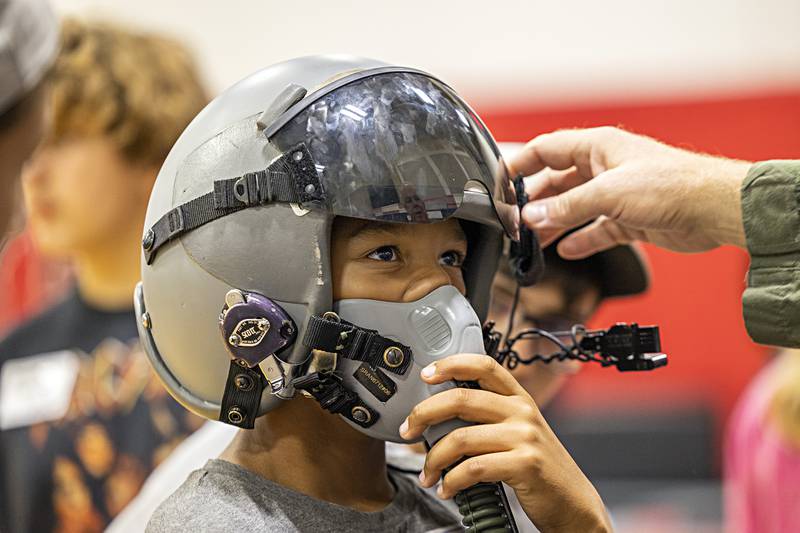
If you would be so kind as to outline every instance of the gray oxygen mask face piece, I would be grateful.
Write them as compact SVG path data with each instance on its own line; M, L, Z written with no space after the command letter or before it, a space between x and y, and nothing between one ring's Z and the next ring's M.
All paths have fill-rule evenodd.
M358 430L372 437L386 441L405 442L399 435L399 427L417 404L434 394L456 387L453 381L431 386L421 379L420 372L427 365L450 355L461 353L485 354L481 323L469 302L453 285L447 285L436 289L416 302L400 303L361 299L340 300L334 306L336 313L343 319L364 328L376 330L383 336L411 347L413 362L402 376L366 366L361 362L342 358L338 360L337 371L342 377L346 387L358 393L363 401L380 414L379 420L367 429L351 423ZM454 420L431 427L424 437L431 443L465 422Z

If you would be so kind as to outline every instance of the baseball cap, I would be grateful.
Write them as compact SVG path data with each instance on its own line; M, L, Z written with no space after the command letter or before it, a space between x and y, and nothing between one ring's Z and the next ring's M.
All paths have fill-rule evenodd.
M55 14L46 0L0 0L0 113L5 112L38 84L54 60L58 46L58 27Z

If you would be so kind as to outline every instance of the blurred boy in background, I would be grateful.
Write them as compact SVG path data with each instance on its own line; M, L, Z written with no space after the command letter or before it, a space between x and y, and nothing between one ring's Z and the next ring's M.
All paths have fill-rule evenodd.
M195 420L162 391L139 347L131 296L139 275L139 242L149 193L158 170L177 137L207 101L191 57L179 44L160 37L129 32L112 26L66 21L62 27L61 50L51 73L51 130L23 172L23 188L32 237L44 254L71 260L78 287L62 302L12 331L0 344L0 530L12 532L35 531L101 531L135 495L152 469L197 425Z
M543 249L546 269L541 280L534 286L521 288L519 302L514 319L514 333L529 328L537 328L549 331L569 331L574 324L586 324L604 300L613 297L630 296L642 293L648 288L649 276L645 261L638 249L632 246L619 246L581 260L564 260L555 250L560 240ZM540 407L546 406L563 385L568 377L578 371L583 363L576 361L555 361L548 364L538 362L528 365L521 364L511 372L532 396ZM493 284L492 303L488 319L496 321L496 329L505 334L516 285L506 262L502 260ZM542 338L518 341L514 349L524 358L535 354L548 355L559 350L552 342Z

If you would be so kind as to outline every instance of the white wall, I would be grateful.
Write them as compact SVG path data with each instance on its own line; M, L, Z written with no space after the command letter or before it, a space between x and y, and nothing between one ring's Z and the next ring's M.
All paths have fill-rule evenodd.
M800 86L800 0L553 0L517 1L513 0L463 1L406 0L402 2L323 0L280 2L270 0L52 0L58 12L115 20L169 33L186 40L199 55L204 72L213 89L220 90L258 68L293 56L330 52L342 52L370 56L431 71L450 83L477 105L509 105L522 101L540 103L633 99L677 95L736 93L762 89Z

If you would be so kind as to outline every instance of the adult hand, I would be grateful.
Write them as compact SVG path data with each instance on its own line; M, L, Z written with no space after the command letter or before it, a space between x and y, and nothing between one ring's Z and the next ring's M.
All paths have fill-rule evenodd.
M445 468L467 457L444 476L438 492L441 498L451 498L459 491L481 482L504 482L513 488L523 509L540 531L611 531L602 499L549 427L531 397L509 372L488 355L460 354L447 357L423 369L421 378L432 385L451 380L479 381L481 389L455 388L432 396L416 406L401 429L401 436L407 439L418 437L428 426L455 418L478 423L472 426L457 428L441 439L429 450L420 480L424 487L434 486Z
M532 201L523 209L522 216L525 223L537 230L544 247L567 230L593 220L591 224L565 237L558 245L559 255L569 259L583 258L600 251L637 240L649 242L678 252L700 252L726 244L745 247L745 240L741 211L741 185L751 163L693 153L663 144L653 139L610 127L578 130L564 130L538 136L527 144L509 164L512 174L534 175L526 180L526 189Z

